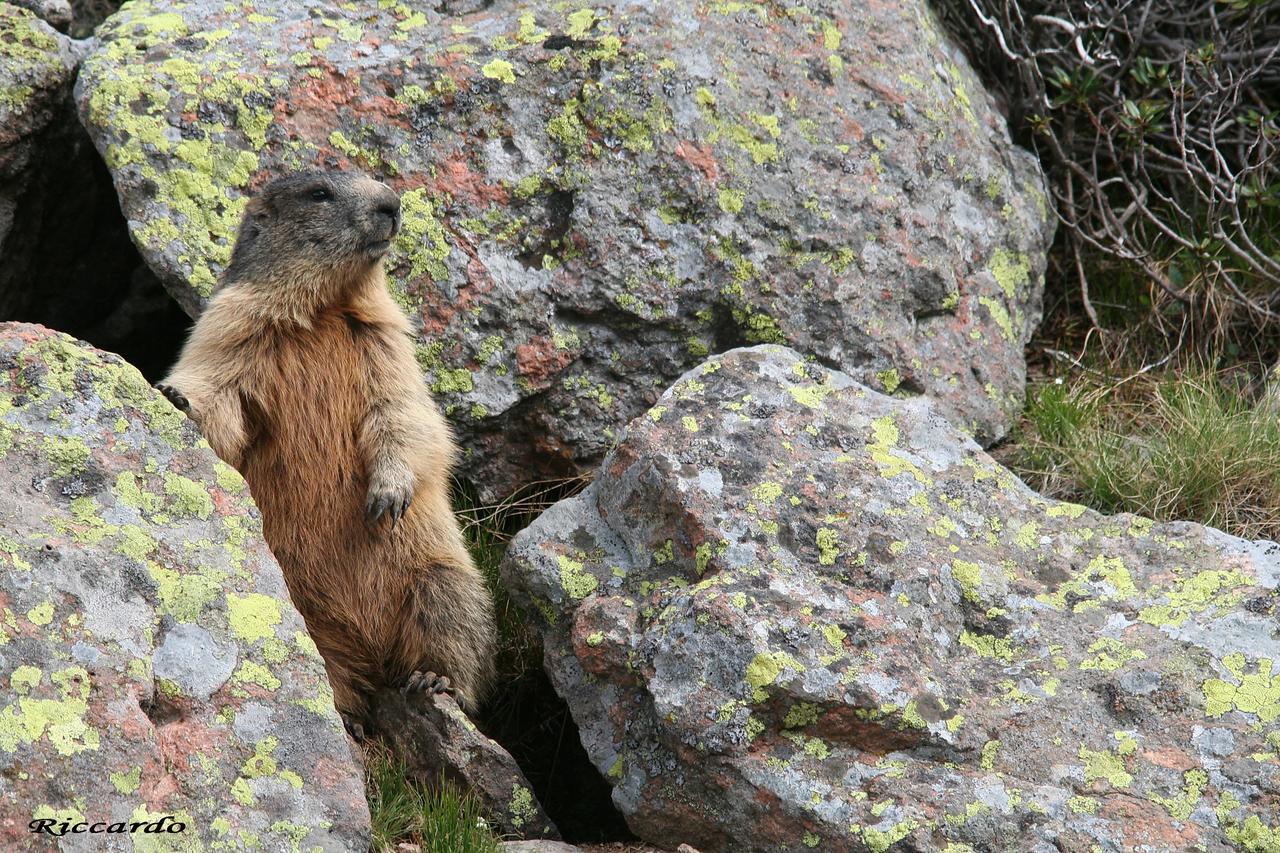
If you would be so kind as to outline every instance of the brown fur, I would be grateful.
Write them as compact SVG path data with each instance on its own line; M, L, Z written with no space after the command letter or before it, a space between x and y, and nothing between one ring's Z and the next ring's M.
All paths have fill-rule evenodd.
M370 179L338 173L306 173L276 180L249 204L228 272L195 327L177 365L165 382L189 401L191 413L216 453L242 472L263 514L265 538L283 569L292 596L326 662L339 710L362 715L368 692L382 685L399 686L415 669L447 676L466 705L481 701L492 674L493 618L490 598L464 544L450 502L450 474L457 453L449 429L425 387L414 357L407 320L388 294L381 259L398 221L398 200L388 188ZM411 498L412 502L397 523L394 508L371 521L377 506ZM331 197L317 202L321 189Z

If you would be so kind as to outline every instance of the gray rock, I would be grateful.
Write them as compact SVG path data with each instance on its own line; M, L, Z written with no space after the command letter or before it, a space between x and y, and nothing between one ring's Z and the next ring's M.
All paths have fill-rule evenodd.
M0 325L0 774L0 848L28 849L39 840L28 829L30 819L111 824L155 821L165 814L186 825L182 835L72 834L61 842L67 850L134 850L153 840L162 849L364 850L371 836L361 773L351 758L321 660L287 594L282 575L261 537L261 520L238 473L216 459L193 425L120 359L38 326L7 323Z
M894 400L780 346L734 350L688 372L627 428L586 491L553 506L515 539L502 566L503 579L542 631L548 675L571 709L588 755L614 787L613 799L638 836L668 849L685 840L705 851L734 850L1045 850L1271 850L1280 834L1280 653L1275 648L1280 607L1280 545L1244 541L1192 523L1159 524L1134 515L1103 516L1084 507L1042 499L939 417L924 400Z
M439 4L256 0L252 13L211 0L182 5L134 0L99 29L100 49L87 60L78 84L81 115L113 175L133 237L147 261L190 314L197 314L225 265L246 196L281 171L316 165L366 169L404 194L405 227L391 258L395 295L415 319L421 365L471 455L464 470L488 497L544 477L574 474L598 463L623 424L650 406L661 389L707 354L747 343L784 342L891 394L934 396L943 415L984 441L1001 437L1023 398L1025 344L1040 315L1043 266L1052 228L1036 161L1010 144L1003 120L924 2L851 4L827 0L789 8L761 3L459 3L438 12Z
M374 723L380 738L398 755L403 756L409 773L420 781L433 785L442 777L476 796L490 825L500 836L559 841L559 831L544 811L526 777L508 752L481 732L448 694L416 694L406 697L398 691L385 689L378 692L371 704Z
M9 5L27 9L52 27L60 31L66 31L70 25L73 17L72 8L68 0L8 0Z
M114 351L127 352L132 362L145 372L159 373L166 368L185 329L185 319L141 260L130 241L110 177L76 115L71 91L85 43L70 40L26 9L0 3L0 318L33 322L69 331Z
M19 204L31 183L30 173L40 161L41 149L46 142L46 130L58 119L66 115L65 102L76 73L78 59L73 43L27 9L0 3L0 256L13 256L19 249L10 245L10 233L18 222ZM12 285L0 270L0 316L9 316Z
M168 631L162 644L156 649L153 659L153 671L157 679L166 679L172 682L185 694L202 701L206 700L226 683L235 669L237 662L235 648L229 644L220 646L210 633L197 625L177 624Z

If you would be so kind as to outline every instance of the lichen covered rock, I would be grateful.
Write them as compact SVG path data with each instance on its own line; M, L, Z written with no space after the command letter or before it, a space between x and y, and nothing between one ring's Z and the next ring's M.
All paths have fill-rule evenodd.
M503 747L480 731L451 695L430 693L404 695L399 690L382 689L374 696L371 704L374 726L380 739L405 761L407 773L418 781L430 785L438 784L442 778L473 795L481 806L485 819L496 834L510 838L559 840L559 832L534 794L532 786L513 758Z
M434 2L331 3L256 0L250 8L200 0L181 5L135 0L100 28L101 47L85 64L78 95L82 116L112 171L135 242L188 312L196 314L226 263L247 194L281 171L316 164L373 171L404 194L404 230L393 251L394 290L418 328L420 363L472 456L465 473L486 495L597 463L622 425L650 405L660 389L709 353L748 343L785 342L892 394L930 394L953 422L987 440L1001 435L1023 396L1022 347L1039 316L1043 267L1051 220L1033 157L1012 147L999 114L923 2L790 6L750 2L462 3L471 14L443 18Z
M0 257L5 261L0 267L0 316L11 316L22 295L14 292L18 285L10 267L22 268L28 265L29 248L21 244L22 232L14 235L15 225L21 225L21 203L33 183L39 183L33 173L41 163L41 151L47 144L47 129L61 117L71 118L65 105L79 61L70 40L58 33L29 10L5 3L0 5Z
M107 824L153 822L163 815L186 825L182 835L137 835L163 849L295 849L344 851L367 848L370 826L361 777L349 751L320 657L289 600L281 572L261 538L261 520L238 473L216 459L192 424L121 360L38 326L0 323L0 778L0 847L16 850L37 842L27 824L38 819ZM128 834L101 834L92 849L134 849Z
M923 400L893 400L782 347L736 349L684 374L624 435L587 491L554 505L512 543L502 574L543 632L547 673L575 716L591 760L614 785L614 800L641 837L668 847L685 840L704 850L885 850L899 840L913 850L1275 850L1280 841L1280 547L1240 540L1191 523L1156 524L1134 515L1102 516L1081 506L1042 499L943 421Z
M31 151L19 143L45 127L59 111L76 72L77 60L72 43L29 10L5 3L0 5L0 179L14 179L27 164Z

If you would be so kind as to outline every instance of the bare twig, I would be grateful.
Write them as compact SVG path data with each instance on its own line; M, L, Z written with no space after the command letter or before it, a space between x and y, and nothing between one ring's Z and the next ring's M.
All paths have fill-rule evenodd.
M1046 164L1085 314L1095 327L1103 328L1089 285L1090 258L1105 254L1141 269L1164 296L1185 306L1167 330L1183 342L1189 317L1219 331L1230 316L1259 330L1280 325L1280 116L1280 2L1227 2L1208 0L937 0L949 25L957 32L990 84L1001 88L1017 133L1026 133Z

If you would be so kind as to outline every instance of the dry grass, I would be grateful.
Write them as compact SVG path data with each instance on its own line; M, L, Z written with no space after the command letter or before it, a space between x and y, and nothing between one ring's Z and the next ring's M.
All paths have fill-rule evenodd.
M589 481L588 477L539 481L523 487L510 496L496 503L479 503L471 491L460 485L456 490L455 510L474 560L483 573L494 601L498 635L498 666L500 678L511 679L541 665L540 643L522 611L512 602L499 578L499 568L507 546L516 534L556 501L580 491Z
M1030 389L1019 442L1002 454L1004 461L1032 486L1051 496L1077 501L1106 512L1132 511L1159 520L1193 520L1249 538L1280 538L1280 419L1275 409L1257 405L1225 376L1203 368L1184 368L1159 374L1147 373L1117 383L1091 373L1065 380L1049 380Z

